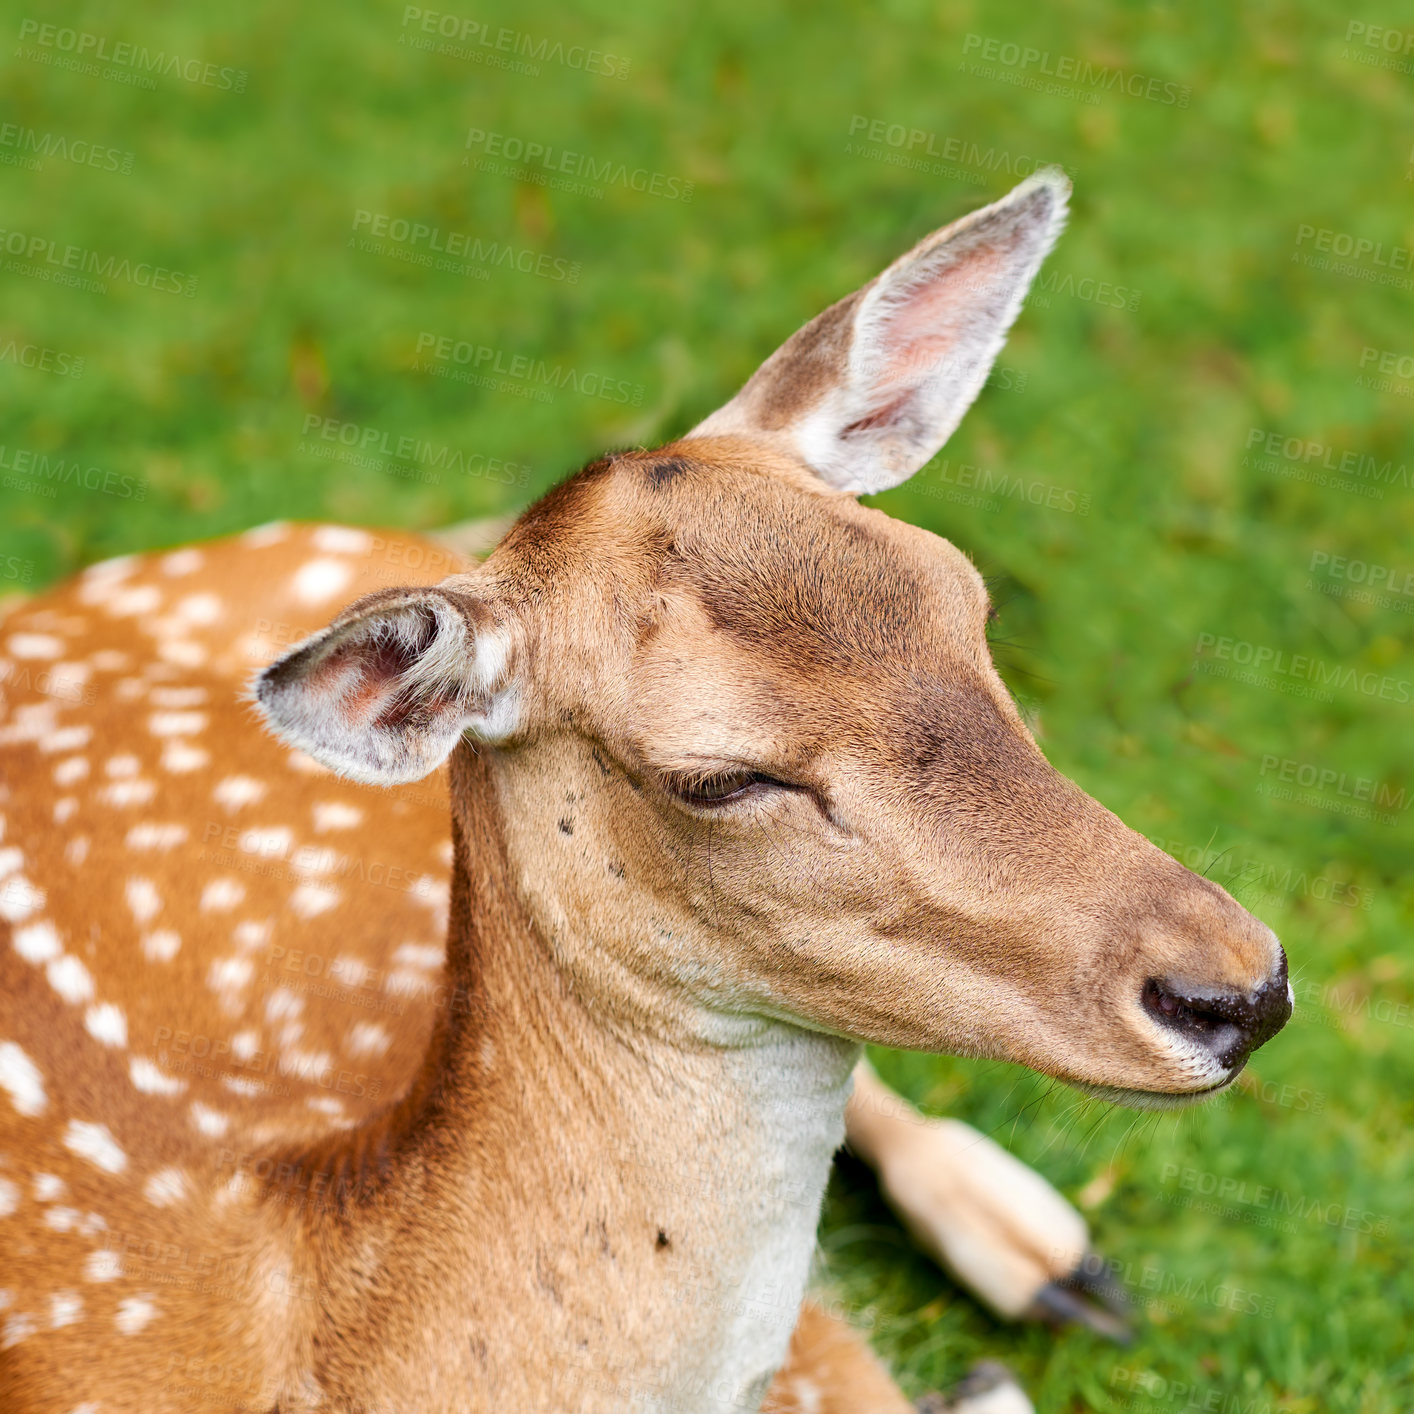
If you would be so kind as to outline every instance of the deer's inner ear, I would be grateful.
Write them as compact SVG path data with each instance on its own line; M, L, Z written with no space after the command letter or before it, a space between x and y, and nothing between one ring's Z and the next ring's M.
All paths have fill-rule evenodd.
M1036 173L1007 196L929 236L868 285L818 316L772 355L735 398L699 425L690 436L755 436L781 445L832 485L857 494L882 490L906 480L940 449L983 386L1038 268L1063 228L1070 183L1057 168Z
M520 698L514 678L511 632L482 604L462 593L437 588L379 593L353 605L327 629L293 650L261 673L254 688L257 701L275 733L339 773L371 783L389 784L422 778L445 760L465 730L491 741L507 738L518 726Z

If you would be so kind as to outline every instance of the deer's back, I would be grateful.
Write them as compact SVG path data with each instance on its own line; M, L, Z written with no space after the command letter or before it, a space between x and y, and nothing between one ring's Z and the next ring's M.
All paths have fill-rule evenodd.
M354 1123L392 1100L410 1083L438 1008L453 1004L441 977L450 857L444 775L389 792L347 783L267 735L245 696L251 674L356 596L392 583L435 581L457 566L427 541L323 527L276 527L192 549L109 562L0 619L0 1387L19 1399L25 1370L56 1369L111 1337L117 1350L161 1320L218 1320L262 1292L280 1299L279 1255L250 1245L239 1216L270 1167L263 1154ZM202 1369L174 1369L173 1390L185 1379L200 1393ZM193 1336L193 1350L212 1351L210 1326ZM323 1199L294 1187L293 1202Z

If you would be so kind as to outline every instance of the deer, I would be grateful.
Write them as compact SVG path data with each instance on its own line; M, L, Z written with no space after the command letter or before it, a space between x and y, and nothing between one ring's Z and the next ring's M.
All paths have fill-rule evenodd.
M104 562L9 612L0 627L0 1407L22 1414L213 1409L279 1414L550 1410L900 1414L915 1407L853 1326L808 1296L817 1222L831 1160L847 1134L917 1235L1012 1315L1069 1270L1087 1240L1059 1203L1050 1242L1027 1215L1051 1202L1010 1157L903 1104L861 1061L863 1044L1013 1061L1105 1100L1143 1108L1192 1104L1223 1092L1292 1012L1285 952L1266 925L1123 823L1049 764L990 658L986 583L959 548L859 501L920 471L976 398L1067 211L1068 179L1046 169L933 234L788 339L727 403L671 444L603 455L529 507L480 562L401 534L278 524L203 545ZM946 1407L978 1413L1030 1408L1015 1384L983 1374ZM944 1211L961 1193L985 1210L968 1231Z

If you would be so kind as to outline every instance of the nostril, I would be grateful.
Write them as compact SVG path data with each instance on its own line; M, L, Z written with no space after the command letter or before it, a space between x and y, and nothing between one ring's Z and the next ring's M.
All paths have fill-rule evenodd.
M1181 993L1156 979L1150 979L1145 985L1143 996L1144 1007L1163 1023L1195 1039L1211 1043L1221 1032L1234 1030L1235 1023L1224 998L1199 998Z
M1198 994L1179 985L1152 978L1145 983L1141 998L1144 1008L1158 1023L1209 1049L1222 1066L1230 1068L1242 1065L1250 1054L1278 1032L1292 1013L1284 956L1277 975L1251 994Z

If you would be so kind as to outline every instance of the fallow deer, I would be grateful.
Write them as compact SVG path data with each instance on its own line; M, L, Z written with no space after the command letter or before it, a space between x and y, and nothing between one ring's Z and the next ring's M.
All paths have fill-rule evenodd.
M1290 1013L1285 957L1270 930L1132 831L1048 765L989 660L985 585L950 544L857 502L921 468L974 400L1063 217L1068 184L1044 172L928 239L787 341L728 404L670 447L603 457L529 509L481 566L373 588L319 629L318 619L417 547L335 527L273 531L96 568L5 619L0 914L0 1405L19 1414L210 1408L268 1411L755 1410L888 1414L911 1406L850 1329L803 1301L826 1170L847 1126L904 1210L926 1214L909 1117L850 1085L862 1042L1015 1060L1096 1094L1135 1104L1188 1102L1223 1090ZM261 734L235 686L272 647L296 644L258 677L258 710L286 745ZM445 958L425 940L445 913Z

